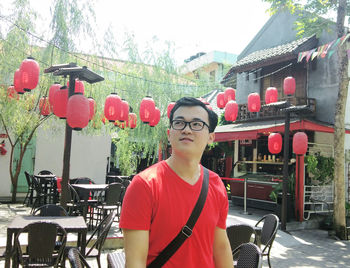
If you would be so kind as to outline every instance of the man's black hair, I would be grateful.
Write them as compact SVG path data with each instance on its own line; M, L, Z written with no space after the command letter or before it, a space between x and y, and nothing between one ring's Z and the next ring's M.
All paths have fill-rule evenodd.
M174 113L179 107L184 106L188 107L199 106L203 108L207 111L209 120L209 131L210 133L214 132L218 122L218 118L217 114L208 108L206 104L199 100L199 99L191 97L184 97L176 101L176 102L173 108L170 113L170 122L172 122Z

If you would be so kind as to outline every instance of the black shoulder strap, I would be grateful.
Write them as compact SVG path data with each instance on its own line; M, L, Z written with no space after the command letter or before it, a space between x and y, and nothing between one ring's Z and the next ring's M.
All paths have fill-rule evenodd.
M203 166L203 181L201 191L199 197L193 210L187 222L180 232L156 258L148 266L148 268L158 268L163 266L170 258L180 247L184 243L187 238L191 236L193 228L204 206L206 199L208 190L209 178L209 171Z

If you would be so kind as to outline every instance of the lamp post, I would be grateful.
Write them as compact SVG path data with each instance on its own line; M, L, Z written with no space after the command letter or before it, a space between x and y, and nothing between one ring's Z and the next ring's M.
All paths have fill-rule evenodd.
M82 67L77 66L75 63L66 64L54 65L44 70L44 73L52 73L56 76L62 76L66 77L69 76L69 81L68 98L74 94L75 88L75 79L77 78L81 81L85 81L91 84L102 81L105 79L101 76L88 69L86 66ZM65 134L64 152L63 159L63 166L61 188L62 186L61 194L61 198L60 202L62 206L66 207L68 199L68 185L70 169L70 157L71 151L72 133L72 129L66 121Z
M294 106L290 103L289 98L285 101L276 102L264 105L266 107L272 107L285 113L284 137L283 160L283 172L282 195L282 201L281 224L281 229L286 232L286 225L288 209L287 208L288 185L289 179L289 174L288 170L289 160L289 147L290 125L290 117L291 113L301 114L303 113L312 112L309 106L305 105Z

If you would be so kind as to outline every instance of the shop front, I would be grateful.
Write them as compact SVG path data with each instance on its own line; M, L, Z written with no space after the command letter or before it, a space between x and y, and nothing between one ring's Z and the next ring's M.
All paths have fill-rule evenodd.
M271 132L279 132L283 137L284 129L284 120L281 119L240 123L218 126L215 131L216 136L215 141L221 143L231 143L232 151L232 161L225 161L225 172L223 180L230 183L231 199L235 204L243 204L244 194L244 182L247 182L246 191L247 205L250 206L275 211L277 206L278 196L283 179L283 166L285 159L283 159L283 150L278 154L271 154L268 150L268 137ZM307 119L299 119L295 118L290 121L290 144L288 161L289 173L289 194L294 197L295 202L294 207L296 217L301 221L303 220L304 206L304 157L296 157L292 149L292 141L294 133L301 130L307 134L309 143L314 144L318 142L317 133L329 133L332 139L328 139L331 147L333 142L333 127L317 121Z

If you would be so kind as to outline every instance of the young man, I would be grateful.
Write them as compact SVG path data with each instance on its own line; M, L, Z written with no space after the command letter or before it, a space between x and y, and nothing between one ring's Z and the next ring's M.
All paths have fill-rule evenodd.
M199 162L207 145L212 143L214 139L214 130L217 124L217 115L206 107L204 103L194 98L184 97L177 101L170 115L170 127L168 131L168 137L173 151L169 158L150 167L134 177L126 193L121 213L120 226L123 230L126 261L127 268L145 267L152 262L180 231L187 221L198 199L203 180L203 169ZM193 229L192 234L166 263L163 267L185 268L210 267L233 267L233 260L230 245L226 233L226 221L228 210L228 200L225 188L219 176L213 172L209 171L209 181L208 192L204 207Z

